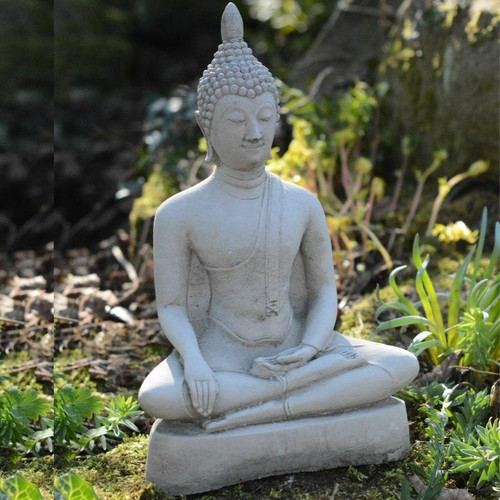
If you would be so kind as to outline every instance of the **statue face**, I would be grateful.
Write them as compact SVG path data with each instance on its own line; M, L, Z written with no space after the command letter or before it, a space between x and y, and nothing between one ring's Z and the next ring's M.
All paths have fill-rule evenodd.
M224 96L218 101L214 110L210 135L210 141L222 164L236 170L249 170L263 165L268 159L277 123L277 111L274 97L270 92L266 92L254 98L231 95Z

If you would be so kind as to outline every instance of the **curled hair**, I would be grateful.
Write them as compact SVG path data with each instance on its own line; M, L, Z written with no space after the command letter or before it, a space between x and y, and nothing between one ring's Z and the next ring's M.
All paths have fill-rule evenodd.
M237 95L253 98L265 92L272 92L278 109L279 103L278 92L276 84L270 71L252 55L252 51L243 39L243 25L241 17L235 5L230 3L226 8L222 17L221 25L222 41L213 59L204 72L199 82L197 90L198 120L208 137L215 107L219 99L225 95Z

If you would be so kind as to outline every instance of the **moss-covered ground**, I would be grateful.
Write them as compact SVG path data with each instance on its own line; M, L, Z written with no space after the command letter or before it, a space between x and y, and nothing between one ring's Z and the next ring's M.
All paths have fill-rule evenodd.
M336 499L387 500L400 498L400 485L407 467L407 461L397 463L356 467L348 467L317 472L293 474L255 480L209 493L182 497L194 500L239 499L277 499L328 500L336 490ZM145 469L147 450L147 436L138 436L129 439L108 453L80 459L71 468L82 477L93 484L96 492L103 500L166 500L174 497L166 495L145 481Z

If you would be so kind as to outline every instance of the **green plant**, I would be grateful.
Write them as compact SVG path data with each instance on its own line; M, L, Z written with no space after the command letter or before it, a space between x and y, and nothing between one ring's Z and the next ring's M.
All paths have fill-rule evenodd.
M427 236L431 234L436 222L438 214L443 202L450 192L452 188L467 179L481 175L489 169L489 162L482 160L478 160L472 164L466 172L456 175L449 180L445 177L438 179L439 187L439 192L434 202L425 235Z
M412 302L402 293L396 282L396 276L407 266L396 267L389 277L389 283L396 296L396 301L384 303L377 309L377 320L383 312L392 311L402 314L400 317L380 322L377 331L381 331L402 326L414 325L421 331L414 338L409 350L419 355L426 351L434 365L438 365L448 354L457 349L464 349L464 354L461 363L466 366L485 371L493 367L500 354L498 339L498 329L500 325L500 277L496 274L500 252L500 223L496 223L494 248L488 265L484 269L481 265L486 234L487 210L484 208L478 244L472 248L458 269L447 293L438 293L427 270L430 258L429 254L422 260L420 253L419 235L415 237L413 248L413 262L417 270L415 286L419 301Z
M475 483L478 488L487 482L492 482L500 483L500 430L499 419L491 420L484 426L476 426L475 430L475 434L469 434L464 437L452 437L451 441L452 445L450 452L450 457L452 468L449 470L453 473L470 473L470 478L468 482L471 484Z
M421 441L417 447L418 462L410 464L411 469L426 483L426 489L419 494L418 500L434 500L438 497L447 480L452 477L456 479L461 478L469 486L479 488L488 483L495 484L500 478L500 434L499 419L488 420L489 410L489 396L486 390L476 392L472 389L465 390L459 386L449 387L443 384L433 383L426 387L420 388L410 387L402 393L403 398L421 404L419 410L425 417L424 437L426 441ZM411 490L407 482L402 487L402 500L411 500Z
M12 450L8 457L14 461L29 453L37 454L43 446L51 452L53 431L52 426L52 420L47 417L51 410L51 404L46 398L39 396L36 390L32 389L22 391L16 387L12 387L0 394L0 446ZM41 430L35 430L38 426Z
M419 206L426 181L434 172L442 166L443 162L447 159L448 155L447 150L439 150L433 153L433 160L430 166L422 172L420 169L415 169L415 176L417 181L417 185L408 214L402 228L403 232L407 232Z
M56 446L61 448L65 459L85 450L91 453L97 442L104 451L108 446L107 435L122 439L125 435L120 427L124 426L135 432L140 432L131 419L142 414L137 403L132 397L126 398L122 396L116 396L106 409L102 397L93 395L91 389L87 387L75 388L70 385L66 385L55 393L54 404L54 430ZM106 416L99 413L105 409L107 410Z
M2 480L0 478L0 500L44 500L37 486L28 481L20 474L17 474L12 477Z
M54 484L54 500L99 500L99 498L95 492L91 484L83 479L75 473L71 472L55 479Z
M385 184L382 179L373 175L373 159L376 154L376 143L368 141L368 130L378 106L378 98L387 90L382 84L374 89L359 81L355 86L341 96L335 104L328 100L316 102L298 90L281 85L283 96L283 112L291 114L290 122L293 127L293 136L287 151L281 156L273 149L273 159L268 163L270 169L289 181L294 182L317 194L324 207L331 235L337 269L342 277L351 277L354 272L355 249L361 247L366 252L373 250L379 252L388 268L392 268L392 260L378 234L380 228L372 223L373 205L385 195Z

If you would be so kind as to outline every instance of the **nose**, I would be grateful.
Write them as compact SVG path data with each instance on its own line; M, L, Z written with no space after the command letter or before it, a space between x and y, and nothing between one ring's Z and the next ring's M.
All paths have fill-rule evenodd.
M245 140L254 142L258 141L262 139L262 134L259 126L257 120L253 119L249 119L247 123L247 128L245 136Z

